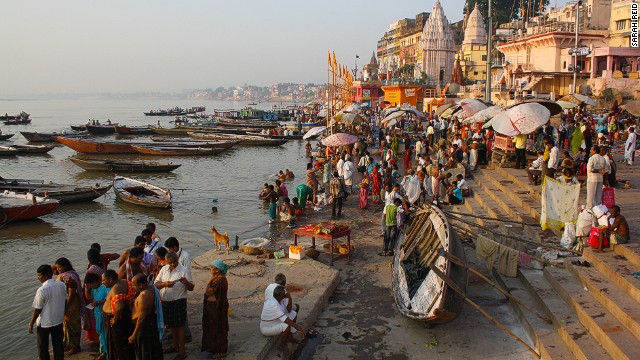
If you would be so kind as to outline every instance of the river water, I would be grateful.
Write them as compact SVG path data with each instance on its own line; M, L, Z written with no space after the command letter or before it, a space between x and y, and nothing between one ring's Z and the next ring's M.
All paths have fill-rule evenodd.
M286 231L285 225L267 226L268 216L257 196L264 182L274 183L273 175L279 169L290 168L298 177L288 184L289 190L294 192L296 184L304 182L305 162L303 141L291 141L281 147L272 148L254 147L239 147L213 157L169 157L165 158L134 156L127 157L178 163L183 166L169 173L126 175L173 190L173 210L155 210L117 202L112 191L92 202L60 206L58 211L34 221L18 222L0 227L0 263L3 267L0 282L0 312L2 319L0 330L0 358L33 358L37 354L36 337L26 332L32 311L31 305L36 290L40 285L36 277L36 268L41 264L52 264L59 257L68 257L83 278L87 264L86 253L91 243L99 241L104 252L119 252L130 247L148 222L157 223L157 233L164 239L175 235L183 247L194 257L213 247L211 236L208 231L213 224L220 231L229 233L233 243L236 234L242 239ZM164 127L171 126L169 117L145 117L143 111L160 108L204 106L210 111L216 108L243 108L247 103L177 100L102 100L91 98L68 100L12 100L0 99L0 113L14 114L23 110L31 114L33 120L30 125L12 126L1 125L2 133L17 133L12 139L3 143L27 143L18 131L57 131L70 129L68 125L84 123L90 118L130 125L155 124L159 119ZM99 172L86 172L67 159L74 154L73 150L61 145L45 155L0 157L0 176L7 178L38 179L69 184L109 184L112 180L112 174ZM218 207L218 213L211 213L212 206ZM272 104L261 104L257 107L269 108Z

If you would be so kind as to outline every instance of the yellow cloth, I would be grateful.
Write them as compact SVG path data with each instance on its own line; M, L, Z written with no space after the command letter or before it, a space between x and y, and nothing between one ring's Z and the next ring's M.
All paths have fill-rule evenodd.
M476 242L476 257L485 261L488 271L492 268L499 249L499 244L492 240L482 235L478 235Z
M500 243L499 247L498 272L502 275L513 277L517 277L517 270L519 254L519 251L516 250L501 244Z
M549 160L550 156L550 149L546 147L545 148L543 156L543 160L545 163Z
M519 134L514 137L513 140L512 140L516 149L522 149L526 148L526 144L527 136L526 134Z

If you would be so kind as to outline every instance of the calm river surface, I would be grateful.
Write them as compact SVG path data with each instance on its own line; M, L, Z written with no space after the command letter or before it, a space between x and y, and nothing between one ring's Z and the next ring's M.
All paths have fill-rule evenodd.
M143 158L183 164L180 168L170 173L124 175L150 182L161 187L173 189L174 205L172 211L154 210L116 202L112 191L90 203L63 205L54 213L37 220L11 224L0 227L0 260L3 275L0 279L0 312L2 319L0 330L0 358L32 358L36 356L36 336L27 333L27 327L32 311L31 306L36 289L40 286L35 271L40 264L52 263L59 257L68 257L83 278L87 266L86 253L91 243L100 242L104 252L121 252L132 245L134 240L148 222L156 222L158 233L163 240L171 236L177 237L184 248L194 257L213 247L211 236L207 231L213 223L219 231L227 231L232 239L237 235L242 239L258 236L269 236L272 231L285 231L284 226L268 228L268 215L256 197L264 182L276 181L271 175L280 169L289 168L296 174L296 180L287 184L290 191L295 191L295 186L304 181L305 163L303 141L291 141L281 147L274 148L252 147L239 147L213 157L147 157ZM8 143L27 143L18 131L51 131L70 130L69 125L84 123L90 118L130 125L155 124L159 119L164 127L171 126L169 117L144 117L143 111L177 106L186 107L205 105L209 113L215 108L243 108L247 103L177 100L105 100L89 99L67 100L12 100L0 99L0 113L14 114L23 110L31 114L32 124L23 126L0 126L3 133L17 133ZM112 174L99 172L86 172L67 159L75 153L70 149L61 145L46 155L0 157L0 176L7 178L37 179L70 184L109 184L112 180ZM218 206L218 214L212 214L211 206ZM268 109L272 104L259 104Z

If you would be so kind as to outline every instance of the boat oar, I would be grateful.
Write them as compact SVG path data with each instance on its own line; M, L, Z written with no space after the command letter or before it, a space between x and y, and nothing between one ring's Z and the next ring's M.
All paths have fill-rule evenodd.
M457 293L468 303L477 310L483 315L524 346L532 353L536 355L537 358L540 358L540 354L538 353L520 338L495 319L485 311L478 305L467 297L463 290L456 284L433 263L429 263L429 268L453 290Z
M483 274L467 265L463 260L441 249L438 254L451 262L460 266L464 267L471 272L495 288L500 292L511 300L522 306L533 314L537 316L548 324L552 324L552 321L543 314L527 305L518 298L514 296L510 293L491 280Z

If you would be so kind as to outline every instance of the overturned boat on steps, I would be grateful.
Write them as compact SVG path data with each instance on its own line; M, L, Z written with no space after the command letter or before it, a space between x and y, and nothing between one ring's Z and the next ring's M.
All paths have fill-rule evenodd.
M393 267L393 291L396 305L398 309L404 316L432 324L446 323L456 318L462 310L464 299L457 293L443 280L442 275L462 289L466 289L467 277L467 269L463 266L456 265L438 254L443 251L461 259L465 259L464 250L455 232L450 226L444 213L437 206L429 205L418 209L411 224L405 232L399 236L396 246Z

